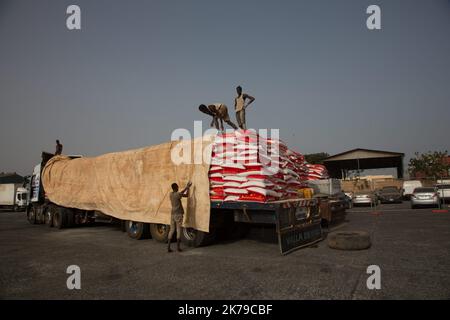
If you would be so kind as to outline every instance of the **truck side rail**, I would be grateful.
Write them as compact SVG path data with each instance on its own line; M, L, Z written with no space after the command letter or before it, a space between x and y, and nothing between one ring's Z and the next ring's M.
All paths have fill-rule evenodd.
M318 200L314 198L295 198L291 199L288 199L268 202L264 203L258 202L248 202L232 201L228 202L222 201L211 201L211 208L225 209L240 210L246 209L251 210L263 210L267 211L276 210L280 207L284 207L288 206L293 203L299 204L302 207L310 207L318 205Z

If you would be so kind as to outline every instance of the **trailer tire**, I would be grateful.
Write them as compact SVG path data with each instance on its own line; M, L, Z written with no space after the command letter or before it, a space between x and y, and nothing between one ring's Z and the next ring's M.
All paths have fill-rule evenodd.
M27 207L27 220L28 220L30 224L36 224L36 210L34 206L31 206Z
M194 228L182 228L182 232L181 239L183 243L190 247L199 247L206 246L212 243L215 239L215 232L212 230L208 233L193 229Z
M53 215L53 226L58 229L61 229L65 227L66 225L66 213L64 208L58 207L55 211Z
M154 223L150 224L150 232L152 239L157 240L155 241L166 243L168 240L168 236L170 227L168 225L162 224L152 224Z
M149 224L141 222L127 221L126 222L126 230L129 237L136 240L140 240L149 238Z
M362 250L370 248L371 245L370 236L367 232L361 231L341 231L337 232L333 232L328 235L328 246L333 249L344 250Z

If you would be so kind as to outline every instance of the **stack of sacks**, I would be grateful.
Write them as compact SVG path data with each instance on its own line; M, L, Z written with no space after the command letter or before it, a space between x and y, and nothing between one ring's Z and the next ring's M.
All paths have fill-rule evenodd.
M306 163L304 165L306 169L307 175L307 180L313 180L328 179L329 176L326 168L322 165L314 165Z
M304 164L304 157L300 154L289 150L282 141L271 139L266 139L260 136L254 131L249 130L245 131L239 130L230 133L218 135L214 143L211 165L209 174L210 182L210 200L234 201L266 202L290 198L298 196L297 190L306 186L305 182L308 176L308 171Z

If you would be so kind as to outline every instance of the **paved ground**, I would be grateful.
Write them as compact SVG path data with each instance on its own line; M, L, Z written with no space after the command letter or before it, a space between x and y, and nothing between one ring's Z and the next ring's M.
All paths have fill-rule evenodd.
M286 256L280 256L277 244L250 239L218 244L206 248L188 249L182 253L166 254L166 245L150 240L138 241L130 239L126 234L111 226L100 226L61 230L54 230L42 225L29 225L23 213L0 212L0 299L39 299L227 299L434 299L450 299L450 213L432 213L430 209L409 210L408 203L396 205L381 206L381 214L372 214L369 208L355 208L349 211L347 221L337 228L341 230L366 230L371 233L373 245L369 250L356 252L338 251L328 248L325 240L312 248L303 249ZM366 286L366 267L374 264L380 266L382 274L382 290L369 291ZM82 289L70 291L66 286L66 267L73 264L80 266Z

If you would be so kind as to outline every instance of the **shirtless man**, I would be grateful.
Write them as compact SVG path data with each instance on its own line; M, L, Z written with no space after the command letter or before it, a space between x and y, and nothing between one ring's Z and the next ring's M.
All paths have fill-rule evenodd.
M224 121L234 129L236 130L237 126L232 122L231 121L228 113L228 109L226 105L222 103L214 103L216 104L211 104L207 106L203 104L198 107L200 111L213 117L211 124L211 126L215 126L218 131L224 131L224 125L223 123ZM220 129L219 126L219 121L217 120L220 120Z

